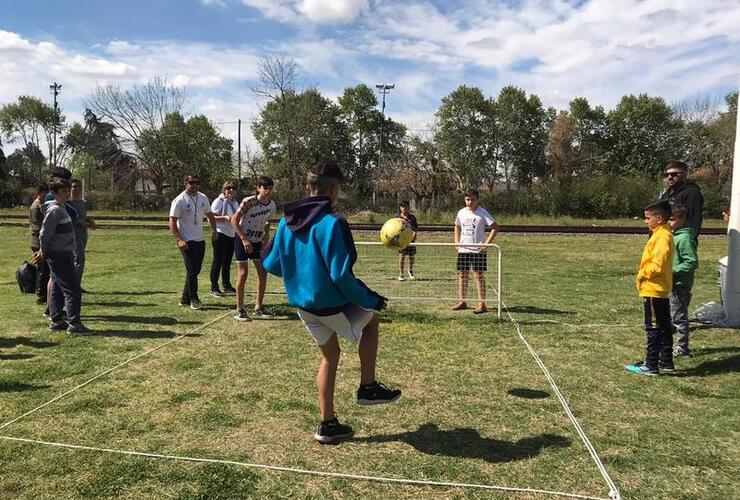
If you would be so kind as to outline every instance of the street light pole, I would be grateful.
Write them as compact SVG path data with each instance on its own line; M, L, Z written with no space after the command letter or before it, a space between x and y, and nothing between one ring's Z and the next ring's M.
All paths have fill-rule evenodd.
M389 94L391 89L394 89L395 84L389 84L383 83L381 84L376 84L376 88L382 95L381 115L382 117L380 127L379 147L378 158L378 169L381 168L383 155L383 129L385 118L384 112L385 110L385 99L387 94ZM376 180L375 186L373 192L373 207L376 208L377 185L377 175L381 172L376 172L376 176L373 176Z
M54 83L48 87L52 90L53 98L54 112L53 135L52 154L53 158L50 158L53 167L56 167L57 159L57 132L59 117L57 98L63 85L56 83L58 82L52 82Z

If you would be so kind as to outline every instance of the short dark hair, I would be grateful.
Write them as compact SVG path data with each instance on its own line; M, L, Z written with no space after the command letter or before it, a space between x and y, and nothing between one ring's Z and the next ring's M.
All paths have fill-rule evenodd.
M36 195L38 195L42 193L48 193L49 191L49 187L48 183L44 182L40 182L37 186Z
M464 197L468 197L473 198L474 196L477 200L479 197L479 193L476 189L470 188L463 193Z
M685 162L678 160L672 160L668 162L669 163L665 166L664 170L666 170L670 168L677 168L686 171L688 171L688 166Z
M71 183L66 179L60 178L53 181L49 184L50 191L55 194L59 192L59 190L67 188L67 189L71 188Z
M669 202L665 200L660 200L651 203L644 207L644 211L649 213L653 215L658 215L662 216L665 221L670 217L671 211L671 206Z
M682 204L678 203L670 203L671 211L671 216L675 219L685 220L687 213L686 207Z
M258 178L257 185L259 187L270 187L274 186L274 181L271 177L263 175Z
M72 172L68 169L64 167L57 167L59 166L51 168L51 173L52 179L62 179L69 180L72 176Z
M307 176L307 184L310 190L316 192L321 195L328 195L332 187L340 184L344 180L344 176L338 163L334 159L328 158L315 158L310 161Z
M200 183L201 181L200 176L196 174L188 174L184 176L184 183L192 182L196 182Z
M410 207L410 204L408 200L402 200L399 204L400 207Z
M71 179L70 182L71 185L78 184L82 184L81 180L77 179Z

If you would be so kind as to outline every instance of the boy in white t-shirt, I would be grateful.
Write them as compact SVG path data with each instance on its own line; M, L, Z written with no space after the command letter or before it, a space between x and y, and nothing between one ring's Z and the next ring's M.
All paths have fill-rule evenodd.
M459 302L452 310L459 310L468 309L465 300L467 292L469 271L472 269L477 290L478 302L473 314L481 314L487 312L485 274L487 270L487 260L486 247L476 245L492 243L498 232L498 226L495 220L487 210L478 205L478 190L470 189L464 194L466 207L458 211L455 222L454 237L455 244L472 244L476 246L457 246L458 253L456 267L459 274L458 288ZM492 228L487 238L485 234L488 227Z
M183 258L186 269L186 278L180 302L181 307L189 305L193 310L201 309L202 305L198 295L198 279L205 253L205 246L203 226L203 218L207 217L212 230L212 240L217 239L216 222L209 201L205 194L198 191L201 181L197 175L186 175L184 181L185 190L172 201L169 216L169 224L170 230L175 237Z
M248 273L248 260L253 261L258 277L258 289L254 308L255 314L264 315L263 302L266 286L267 274L262 264L261 257L261 251L269 239L270 219L276 214L276 204L271 199L274 183L270 177L262 176L258 180L256 194L243 199L238 209L231 219L231 224L236 234L234 244L238 273L236 293L237 301L237 313L235 317L238 321L247 321L249 318L244 308L244 288Z

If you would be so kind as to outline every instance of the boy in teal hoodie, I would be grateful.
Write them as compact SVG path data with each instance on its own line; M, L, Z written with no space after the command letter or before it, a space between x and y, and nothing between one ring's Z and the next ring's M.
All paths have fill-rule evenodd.
M671 204L671 216L668 222L673 232L675 248L673 256L673 288L669 297L672 322L674 330L679 336L674 353L677 356L689 356L689 333L688 308L692 295L691 291L694 279L694 272L698 266L697 245L692 229L684 226L686 219L686 208L680 204Z

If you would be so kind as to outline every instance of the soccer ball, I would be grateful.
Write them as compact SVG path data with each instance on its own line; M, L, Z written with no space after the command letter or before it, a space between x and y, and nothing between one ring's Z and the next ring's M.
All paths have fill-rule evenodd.
M402 250L408 246L412 241L413 237L413 230L410 224L402 218L391 218L382 227L380 233L380 240L383 245L393 250Z

